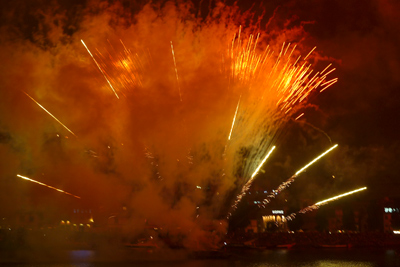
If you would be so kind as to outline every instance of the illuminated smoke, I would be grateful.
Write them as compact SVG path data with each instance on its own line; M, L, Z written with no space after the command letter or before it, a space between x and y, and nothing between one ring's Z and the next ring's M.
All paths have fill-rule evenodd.
M66 41L59 24L51 25L50 33L54 46L42 48L22 41L17 44L4 42L1 52L10 68L2 82L7 91L2 92L7 104L0 107L2 114L14 114L3 118L3 123L21 149L16 152L21 164L14 172L33 174L43 172L50 177L57 177L52 184L81 196L82 202L111 214L125 205L131 214L127 231L141 231L144 221L162 227L167 233L183 235L186 247L196 248L212 244L226 229L225 217L232 205L249 187L276 144L284 126L306 103L311 94L325 89L337 80L327 78L331 67L320 73L313 71L307 57L313 57L310 50L305 58L300 55L301 46L281 42L284 32L277 39L269 40L267 32L255 31L255 26L240 27L240 22L246 21L248 14L238 14L237 8L219 4L205 19L191 12L191 5L167 2L161 7L148 4L128 22L118 14L123 13L120 6L101 7L99 12L85 15L77 30ZM22 94L21 90L61 119L55 123ZM65 125L73 129L79 140L66 138L61 133L67 129ZM200 236L206 237L204 243L197 241Z

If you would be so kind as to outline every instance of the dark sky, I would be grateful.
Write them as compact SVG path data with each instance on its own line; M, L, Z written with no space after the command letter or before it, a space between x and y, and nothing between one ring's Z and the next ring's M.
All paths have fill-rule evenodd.
M145 180L135 181L132 176L158 175L158 163L172 176L176 174L170 165L182 164L177 158L189 152L178 145L189 143L185 128L178 132L183 121L188 124L218 112L225 114L223 108L194 95L188 105L180 108L174 97L175 87L170 92L166 85L169 80L162 75L156 75L151 83L166 90L150 99L143 98L144 92L133 96L142 99L123 109L117 106L103 93L99 94L98 88L103 88L105 82L81 44L79 39L86 39L91 48L106 46L92 40L117 40L133 24L142 30L122 37L145 50L144 40L153 48L167 52L161 57L170 60L169 30L161 31L163 24L153 28L139 27L164 20L173 27L187 21L187 17L172 13L139 12L145 1L122 1L120 6L97 1L25 1L1 2L1 17L0 114L1 189L0 206L6 211L14 200L24 204L31 202L30 196L39 194L40 189L31 189L31 185L24 181L15 182L15 174L21 172L78 194L91 197L87 204L96 205L104 199L115 201L115 205L135 205L150 194L161 191L164 195L153 201L153 211L150 215L144 210L137 211L140 216L155 216L166 209L162 200L169 199L168 209L172 207L177 218L198 203L187 190L202 181L224 190L233 185L231 180L215 181L204 176L211 175L203 170L218 168L209 162L202 168L192 170L194 174L184 182L182 177L167 183L161 188ZM302 177L291 193L318 200L322 197L368 185L370 195L396 195L400 186L398 182L400 168L398 162L399 151L400 109L400 2L387 0L346 1L255 1L251 4L245 0L237 2L238 8L230 9L232 21L243 11L243 26L257 22L263 37L277 43L282 40L298 43L303 54L317 46L312 62L319 69L331 62L336 69L333 75L340 80L321 94L311 95L304 117L297 121L290 120L282 132L277 151L256 182L269 190L288 178L299 168L335 143L340 144L338 148ZM185 61L178 62L178 71L195 81L190 88L212 99L219 97L211 81L218 80L207 68L197 69L213 77L209 81L201 75L193 75L189 71L198 62L185 67ZM19 90L24 90L61 117L82 138L77 142L58 138L69 134L45 115ZM151 149L158 146L162 147L149 168L141 168L132 163L144 149ZM221 21L221 15L210 18L209 6L215 11L223 5L210 1L197 1L189 10L197 13L200 9L205 19ZM168 124L168 120L190 107L199 107L199 113ZM161 63L149 71L175 75L174 69ZM218 122L209 127L192 127L207 136ZM197 155L202 159L214 156L198 148ZM131 124L131 115L147 114ZM122 138L132 153L122 152ZM4 195L6 190L16 193L9 201ZM161 143L169 133L175 135L170 142ZM146 107L152 100L157 104L143 112L142 107ZM130 139L123 135L123 126L129 129ZM147 159L139 159L137 165L150 164ZM162 156L165 151L174 152L166 160ZM206 214L216 214L210 204ZM180 51L178 42L176 51L178 60ZM210 61L208 68L214 67L214 61ZM206 89L196 87L203 83ZM140 133L135 126L145 130ZM122 193L114 196L119 189ZM46 195L50 199L55 195Z

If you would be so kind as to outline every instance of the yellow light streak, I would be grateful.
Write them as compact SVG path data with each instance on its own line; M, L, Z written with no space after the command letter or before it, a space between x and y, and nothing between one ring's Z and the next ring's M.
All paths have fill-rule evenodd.
M326 71L327 71L332 64L331 62L322 72L321 70L321 75Z
M240 103L240 97L236 108L236 109L232 124L228 139L229 141L231 138L231 136L234 126L237 114Z
M297 117L294 119L297 120L303 116L305 114L303 113L302 113Z
M254 172L251 177L252 179L256 174L257 176L257 174L259 170L263 165L268 158L276 147L277 146L273 146L270 151L269 151L265 157Z
M289 187L292 182L296 179L298 175L311 165L324 156L338 146L337 144L332 147L320 155L297 172L293 175L287 180L279 185L277 189L272 191L263 201L263 204L267 204L269 203L271 198L275 198L276 195L288 187Z
M367 189L367 187L363 187L340 195L324 200L316 203L301 210L296 213L292 213L292 214L286 217L286 218L290 220L294 219L297 213L301 213L303 214L317 209L322 205L324 205L332 201L342 198L342 197L350 195Z
M339 195L335 196L331 198L318 202L313 205L317 206L320 206L325 204L331 201L333 201L346 196L362 191L367 189L367 187L363 187L358 189Z
M327 154L338 146L338 144L336 144L330 148L326 151L313 160L305 166L295 173L295 176L299 175L299 174L305 170L311 165Z
M111 83L107 77L105 73L92 54L82 39L81 40L81 41L84 46L93 60L104 77L112 90L117 98L118 100L119 98L119 97L117 93Z
M316 48L316 46L305 56L304 60L306 60L312 53Z
M329 81L324 84L326 86L319 91L322 92L332 85L338 81L338 78L334 78L336 79L333 79Z
M24 93L33 101L48 114L54 119L68 131L73 135L76 137L77 137L74 132L73 132L59 120L51 113L39 103L33 98L28 94L26 92L22 91Z
M24 176L17 174L16 176L21 178L38 184L52 189L74 197L80 199L80 197L67 192L57 188L51 186L38 181L32 179L25 176Z

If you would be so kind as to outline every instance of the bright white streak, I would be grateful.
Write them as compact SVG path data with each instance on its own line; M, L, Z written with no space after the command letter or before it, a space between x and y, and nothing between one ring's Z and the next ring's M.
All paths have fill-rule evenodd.
M77 137L73 132L60 121L52 114L46 109L38 102L28 94L26 92L22 91L24 93L33 101L47 113L61 125L68 131L73 135L76 137Z
M234 126L238 110L240 102L240 97L236 108L236 109L232 124L230 132L228 139L229 141L231 137L231 136Z
M80 199L80 197L67 192L57 188L51 186L40 182L29 178L18 174L16 176L21 178L38 184L58 191L72 196L77 198Z
M272 152L276 147L277 146L273 146L266 156L265 157L261 163L257 168L253 174L252 174L251 178L253 178L256 174L257 176L257 174L259 170L265 162Z
M296 176L302 172L311 165L324 156L338 146L338 144L335 145L326 151L316 158L301 169L295 173L295 177Z
M362 191L367 189L367 187L362 187L364 188L360 188L343 194L327 199L314 204L315 206L319 206L324 204L330 201L335 200L348 195L353 194L357 192Z
M81 40L81 41L84 46L94 61L100 71L106 80L112 90L117 98L118 100L119 98L119 97L112 85L111 83L100 66L88 48L82 39Z

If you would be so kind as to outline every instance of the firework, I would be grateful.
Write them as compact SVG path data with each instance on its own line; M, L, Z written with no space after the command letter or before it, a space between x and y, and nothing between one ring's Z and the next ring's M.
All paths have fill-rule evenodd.
M39 103L33 98L30 95L23 91L25 95L26 95L33 101L48 114L54 119L61 125L69 132L76 137L77 137L74 132L73 132L58 119L51 113L46 109Z
M325 200L316 203L313 205L320 206L326 204L329 202L339 199L348 195L350 195L367 189L367 187L363 187L346 193L341 194Z
M235 120L234 138L232 138L232 127L229 137L232 146L243 146L248 148L246 159L241 176L246 180L252 178L257 169L257 164L263 156L263 152L274 145L284 125L294 113L303 105L306 98L317 88L326 83L326 77L332 71L317 73L311 76L313 71L306 61L307 57L312 53L314 49L300 63L300 57L292 59L296 46L283 44L280 53L274 58L274 52L268 47L261 53L256 49L260 35L255 36L251 35L247 40L242 40L240 27L238 35L234 37L228 55L231 63L230 70L230 80L233 85L242 88L240 104L235 112ZM329 70L329 65L324 71ZM333 84L332 79L330 83L325 85Z
M72 194L65 191L52 186L46 184L32 179L25 176L24 176L17 174L16 176L29 181L46 187L60 192L74 197L80 199L80 197Z
M96 60L95 58L86 45L82 39L81 42L84 46L89 54L92 58L98 68L106 80L111 89L117 98L118 100L119 98L119 97L116 91L105 73L103 69Z
M305 113L301 113L300 115L295 118L295 120L297 120L301 118L304 114Z
M81 40L82 43L105 79L108 85L119 100L119 94L126 96L126 93L137 88L142 88L143 84L145 65L152 61L150 56L144 52L142 57L137 53L127 48L123 41L119 40L120 45L117 49L109 43L112 48L102 53L98 50L93 54L91 52L83 41ZM175 61L175 57L171 41L171 47L173 55L175 70L178 85L179 95L180 91L179 80ZM122 51L118 51L122 48Z
M269 203L271 198L273 198L279 193L288 187L289 187L292 182L294 182L295 178L297 178L298 175L303 172L310 166L324 156L334 149L339 145L337 144L336 144L321 154L302 168L298 171L286 181L280 185L279 186L276 190L272 190L272 193L267 196L268 197L263 200L263 204L265 204Z
M367 189L367 187L363 187L346 193L341 194L325 200L318 202L303 209L296 213L293 213L286 217L288 220L294 219L297 213L301 213L303 214L305 213L319 208L320 206L325 205L331 202L339 199L349 195L354 194Z
M324 156L334 149L339 145L337 144L336 144L330 148L317 157L305 166L295 173L295 176L299 175L300 173L304 171L310 166Z
M240 104L240 99L239 99L235 112L235 114L233 119L231 128L228 138L229 141L231 138L232 133L234 126L237 114L238 109Z
M221 69L228 70L229 86L239 94L239 100L236 104L236 108L233 117L228 138L229 146L225 145L223 154L227 163L222 166L223 174L238 180L238 194L232 207L236 206L250 187L256 175L274 149L276 141L284 125L305 102L306 98L317 88L333 84L332 79L326 84L327 75L331 73L330 65L323 71L312 76L313 70L306 60L311 54L315 48L310 51L306 57L300 62L301 56L294 60L293 56L296 46L289 44L283 44L278 55L274 57L274 52L268 47L263 51L259 53L258 42L260 35L250 35L247 39L242 37L241 26L238 33L233 36L231 44L221 64L229 64ZM139 62L130 60L128 65L125 60L108 55L108 60L102 60L102 68L97 62L92 54L88 51L109 84L113 83L118 84L119 77L129 77L124 80L136 80L137 72L130 72L131 69L141 69ZM169 40L180 101L182 101L181 89L179 79L174 44ZM240 148L246 152L245 159L236 156ZM117 66L119 62L125 62L124 67L120 69L111 67ZM124 44L125 58L129 58L128 50ZM133 86L129 84L122 84L122 88ZM308 166L294 175L296 176ZM186 149L192 150L193 146ZM266 155L264 151L269 151ZM238 174L237 169L241 170Z
M236 200L232 206L233 209L236 209L238 204L246 193L247 191L250 187L254 180L254 178L257 174L260 169L269 157L275 148L275 146L273 146L269 151L257 168L254 172L250 179L249 179L243 187L241 192L240 193L236 198ZM230 217L232 213L232 210L228 215L228 217Z
M276 147L274 146L273 146L270 151L269 151L265 157L254 172L251 177L252 178L253 178L257 175L259 170L265 162L269 157L270 155Z
M25 165L31 170L50 169L55 173L55 168L67 179L73 179L77 186L86 187L84 200L91 199L94 205L111 207L106 212L115 212L111 209L128 202L134 216L160 223L168 231L183 225L179 231L189 239L196 230L207 228L200 221L219 219L240 202L277 145L286 123L296 118L307 104L310 95L326 89L338 80L329 78L334 69L329 65L322 72L314 71L308 61L315 49L305 51L306 57L299 56L302 47L280 41L284 34L278 36L279 44L273 41L268 45L264 42L272 36L262 32L254 35L247 34L254 29L237 29L238 21L248 21L241 18L237 20L229 8L218 8L205 20L191 13L187 5L180 4L174 5L167 4L158 8L151 4L130 18L136 18L126 24L113 16L127 13L107 12L96 15L95 23L89 23L76 28L79 33L65 40L82 40L76 52L73 44L55 46L54 53L47 53L43 58L51 60L42 63L32 76L49 75L52 87L41 86L35 93L52 97L74 107L68 111L79 127L79 136L82 142L55 143L47 142L47 129L37 129L43 138L29 144L33 155L44 153L53 160L43 162L39 156L34 166ZM80 158L77 151L86 151L89 157ZM37 81L38 85L46 84L47 79ZM143 202L143 198L150 199L152 204ZM115 96L119 101L108 101ZM85 175L85 181L78 178ZM93 190L92 184L99 185Z

